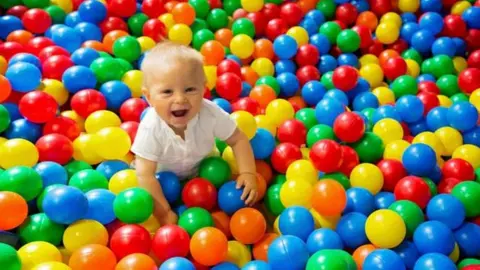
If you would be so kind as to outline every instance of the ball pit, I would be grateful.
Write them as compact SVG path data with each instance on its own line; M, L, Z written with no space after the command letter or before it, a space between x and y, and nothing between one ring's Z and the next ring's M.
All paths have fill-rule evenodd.
M312 269L468 270L480 268L480 116L480 8L479 1L398 0L303 0L293 1L271 0L10 0L0 2L0 208L0 266L4 270L157 269L164 270L221 269ZM143 73L139 70L144 56L157 43L166 38L196 48L203 56L207 80L205 96L226 111L248 137L256 160L259 200L250 208L240 199L243 189L236 189L237 163L231 147L216 138L215 152L200 163L198 176L185 183L170 171L156 174L166 199L179 216L177 224L162 225L153 217L153 197L141 187L131 163L134 157L130 150L139 124L149 106L142 96Z

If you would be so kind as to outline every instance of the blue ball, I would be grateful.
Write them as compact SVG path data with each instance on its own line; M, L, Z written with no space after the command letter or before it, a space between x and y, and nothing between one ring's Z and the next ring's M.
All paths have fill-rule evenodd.
M466 23L468 27L468 28L472 28L479 29L480 27L480 21L477 19L480 18L480 7L474 6L472 6L468 8L462 13L462 18Z
M350 2L352 3L350 4L354 5L359 13L367 11L370 9L370 5L369 5L368 1L364 0L354 0Z
M367 216L376 210L375 201L375 197L367 189L359 187L353 187L348 189L346 193L347 197L347 204L344 210L344 213L357 212L363 214Z
M286 72L278 75L276 78L280 86L280 95L284 96L285 97L290 97L294 96L300 87L300 82L299 84L298 78L292 73Z
M315 115L318 123L320 124L324 124L329 126L332 127L334 122L338 115L339 115L344 112L345 112L345 106L340 102L334 99L330 98L323 98L316 106L315 111Z
M363 109L370 108L378 108L379 104L378 98L372 93L370 92L362 92L355 96L353 100L353 110L356 111L362 111Z
M373 124L374 124L383 119L387 118L391 118L397 121L397 122L401 122L401 117L394 106L390 105L384 105L377 108L374 113L372 119Z
M236 265L230 262L225 262L218 264L211 268L211 270L240 270L240 268Z
M81 20L95 24L99 24L101 22L106 18L107 14L107 9L105 5L98 1L92 0L88 0L80 4L80 5L78 9L79 17L80 15Z
M435 184L439 184L442 178L442 173L441 169L438 165L434 168L433 172L432 170L428 176Z
M68 174L65 168L59 164L55 162L47 161L38 163L33 169L41 176L43 184L43 189L51 185L58 184L67 185L68 181Z
M422 81L427 81L436 82L436 79L433 75L429 74L422 74L417 77L417 83L424 82Z
M420 17L419 24L422 29L425 29L430 31L433 35L437 35L438 34L442 31L444 23L443 19L441 15L435 12L426 12Z
M9 102L2 103L2 105L6 108L8 112L10 117L10 121L12 122L19 119L23 119L23 117L20 112L17 104ZM11 124L10 125L11 127Z
M425 118L423 118L418 121L413 123L408 124L408 129L409 127L410 133L414 136L415 136L425 131L428 131L428 127Z
M278 57L280 59L289 59L293 57L296 53L298 48L298 46L294 38L285 34L279 36L274 40L273 44L273 48L274 52Z
M75 187L69 186L60 186L45 194L42 206L45 213L49 219L56 223L68 225L85 218L88 210L88 202L87 198L81 190Z
M53 34L53 32L57 31L64 28L71 28L63 24L55 24L51 26L46 30L46 31L44 35L49 38L51 39Z
M244 270L271 270L271 269L270 265L266 262L261 260L253 260L244 265L241 269Z
M306 265L309 258L309 253L306 244L299 238L295 236L287 235L282 235L275 239L270 245L268 249L267 255L268 261L272 269L304 270Z
M318 50L318 51L321 56L325 55L329 55L328 54L331 48L331 46L330 42L327 37L323 34L318 33L313 35L310 38L310 44L314 45Z
M435 270L439 269L444 270L456 270L457 268L450 258L445 255L437 253L428 253L423 255L418 259L413 268L413 270Z
M242 65L241 59L237 56L232 54L230 54L226 56L226 59L229 59L234 61L240 65Z
M478 119L478 112L473 104L467 101L461 101L455 103L448 108L447 116L447 120L450 126L460 131L467 131L475 127Z
M163 262L160 267L159 270L194 270L196 269L193 263L188 260L188 259L181 257L173 257Z
M436 154L434 150L428 145L421 143L416 143L408 146L404 152L402 156L402 162L404 166L408 173L418 176L427 176L435 168L436 164Z
M456 52L456 45L454 41L450 38L446 37L442 37L435 40L435 41L432 46L432 51L433 55L446 55L450 57L454 57Z
M448 194L438 194L431 199L428 203L426 210L426 214L429 220L435 220L441 222L453 230L457 228L462 225L465 219L466 215L465 209L461 201L452 195Z
M460 38L455 37L451 39L455 42L456 48L455 55L460 56L465 56L467 47L466 41Z
M400 245L393 249L393 251L397 253L403 261L407 269L411 269L414 267L415 263L420 255L416 247L412 242L408 241L403 241Z
M412 38L415 33L420 30L420 26L415 22L407 22L401 27L400 34L401 38L407 42L407 43L411 43Z
M332 98L340 102L345 106L348 106L349 102L349 100L347 96L344 91L339 90L334 88L329 90L325 93L324 98Z
M311 19L311 20L315 21L316 24L319 25L323 24L325 21L325 17L321 11L315 9L310 11L305 15L305 18Z
M478 146L476 147L480 147L480 126L478 126L468 131L463 133L463 143L466 144L472 144Z
M88 210L85 218L95 220L99 222L104 225L113 222L116 218L113 208L113 203L115 199L115 194L108 190L104 189L95 189L88 191L85 195L88 201Z
M103 35L101 29L97 26L92 23L86 22L80 22L74 26L74 29L81 38L82 42L88 41L89 40L102 41L103 37Z
M346 93L347 96L352 103L355 98L355 97L363 93L367 93L367 92L371 93L370 88L370 84L365 79L361 78L359 78L356 85L355 84L354 88L347 92ZM379 106L377 104L377 106L375 108Z
M307 240L307 247L311 256L318 251L325 249L343 249L344 247L342 240L337 232L331 229L327 228L321 228L312 232L309 236Z
M12 32L17 30L21 30L23 29L23 25L21 19L20 19L15 16L9 15L3 15L5 16L0 16L0 39L6 40L8 35Z
M389 249L376 249L369 254L365 259L363 265L363 269L367 270L406 270L405 264L402 259L398 254L393 251Z
M8 66L11 66L17 63L22 62L29 63L34 65L40 70L42 69L40 59L36 56L29 53L18 53L11 57L8 63Z
M327 55L322 55L318 64L318 68L321 73L326 73L330 71L333 71L338 65L337 61L333 56L326 54Z
M243 83L242 81L242 88L241 95L239 96L244 97L248 97L252 88L248 83L244 81Z
M355 249L360 246L364 244L369 243L365 231L365 225L367 218L364 214L353 212L342 216L337 225L336 230L343 242L346 248Z
M399 98L395 104L395 108L402 120L408 123L412 123L417 121L421 119L423 115L424 110L424 106L420 99L416 96L412 95L406 95Z
M73 53L76 50L80 48L83 42L81 36L73 29L69 27L65 26L53 31L53 29L51 35L52 35L51 39L55 42L55 44L66 49L69 53Z
M73 11L73 12L66 15L65 20L65 25L69 26L70 27L74 27L78 24L84 21L81 19L78 11Z
M124 102L132 97L132 94L129 87L124 83L120 81L110 81L105 83L100 87L100 91L104 96L106 100L107 104L107 108L110 110L115 110L115 111L119 110L121 106Z
M413 240L420 254L433 253L440 253L448 256L453 250L455 245L455 239L453 234L449 227L441 222L434 220L424 222L418 226L414 232L413 236Z
M228 181L219 188L218 195L218 205L220 209L229 215L233 214L238 210L245 207L245 203L241 198L242 192L243 194L243 189L236 189L236 181Z
M442 8L443 4L441 0L421 0L420 3L420 8L422 12L440 12Z
M478 241L480 238L480 228L477 224L466 222L454 232L455 239L457 243L462 254L466 257L478 257L480 253L480 242Z
M74 94L81 90L88 89L94 89L97 83L97 80L95 75L91 69L87 67L83 66L74 66L69 68L63 73L62 77L62 81L65 87L70 93Z
M34 143L42 136L42 126L38 124L33 123L29 121L24 118L20 118L22 119L13 120L7 129L4 133L5 138L9 139L20 138L27 140Z
M296 69L296 67L295 63L291 60L280 60L275 63L275 72L276 74L280 74L286 72L295 73Z
M448 119L447 121L447 116L448 108L439 106L434 108L429 111L426 117L426 123L429 130L433 132L443 127L449 126Z
M176 202L180 197L181 193L181 185L178 177L175 173L168 171L164 171L156 173L156 178L159 182L162 188L165 197L170 204L172 204Z
M108 160L99 164L96 168L96 170L105 176L108 180L115 174L120 171L125 170L130 168L129 164L123 161L119 160Z
M90 67L91 63L96 59L100 57L100 55L96 50L89 48L82 48L78 49L72 54L71 59L74 63L76 65L88 67Z
M433 43L435 39L434 35L431 31L424 29L423 29L414 33L411 39L411 47L421 53L426 53L430 51Z
M351 53L342 53L344 54L340 54L337 59L338 65L339 66L347 65L350 66L357 68L359 68L359 62L358 58L355 54Z
M300 27L304 28L307 32L309 36L311 36L317 33L318 31L319 26L314 20L306 18L304 18L299 24Z
M309 106L313 106L319 103L323 98L327 90L326 89L319 81L310 81L306 83L305 83L301 91L301 95L304 100Z
M395 202L395 197L393 193L392 192L388 192L382 191L375 195L375 204L377 209L388 209L390 205L394 202Z
M230 114L231 112L232 114L232 107L230 102L223 98L216 98L212 100L216 105L226 112Z
M405 24L411 22L417 22L417 18L415 14L410 12L404 12L406 13L402 13L401 16L403 24Z
M24 93L29 92L35 90L40 86L41 82L42 75L39 69L34 65L30 63L23 62L19 62L7 68L5 76L9 81L13 90Z
M286 208L280 215L278 224L280 232L284 235L292 235L306 241L310 234L314 231L315 227L314 220L309 210L304 207L300 206L294 206Z
M268 131L262 128L258 128L254 137L250 140L250 144L252 148L254 155L255 159L267 159L271 155L275 148L275 139L273 135Z
M179 216L185 211L188 209L187 206L183 205L180 205L175 208L174 209L174 210L177 215L178 216Z

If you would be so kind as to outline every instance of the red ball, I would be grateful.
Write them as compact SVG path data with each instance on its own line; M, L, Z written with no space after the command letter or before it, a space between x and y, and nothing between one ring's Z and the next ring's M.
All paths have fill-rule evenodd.
M56 134L60 134L66 136L69 140L74 141L80 134L80 130L76 123L73 119L66 117L62 116L58 116L53 119L47 122L43 128L43 134L46 135L56 133Z
M31 9L24 13L22 17L22 22L26 30L27 30L32 33L37 34L41 34L45 32L51 26L52 22L52 20L50 16L47 12L42 9L34 8L35 9Z
M421 92L426 92L431 93L436 95L440 94L440 90L436 84L435 82L429 81L423 81L418 83L418 91Z
M49 47L50 46L54 46L55 44L51 39L44 37L35 37L32 39L30 39L25 47L26 51L29 53L39 56L40 52L45 48ZM68 55L68 51L65 50L67 53ZM46 60L46 59L47 58L43 59Z
M160 261L164 261L170 258L175 257L186 257L189 252L189 246L190 238L187 232L183 228L176 225L166 225L159 228L153 237L152 244L152 251L155 255Z
M358 154L357 153L354 149L348 146L342 144L341 148L343 156L343 159L342 164L339 169L339 171L346 175L348 177L349 177L352 170L360 163Z
M253 23L255 27L255 32L257 36L260 36L264 34L267 23L268 22L265 14L261 12L251 12L253 13L248 13L246 16L246 18L250 19Z
M372 54L378 57L382 52L384 49L384 45L376 39L373 39L373 43L367 48L361 50L362 52L362 54Z
M398 182L403 178L407 176L407 173L401 162L397 160L388 159L386 160L381 160L377 165L381 172L384 178L384 184L382 188L385 191L393 192Z
M467 47L469 51L475 50L480 48L480 30L478 29L469 29L465 38L465 40L467 43Z
M131 142L134 142L138 129L140 123L132 121L126 121L128 122L123 122L120 126L120 128L127 132L131 140Z
M417 96L423 104L424 105L424 109L423 113L425 117L426 116L430 110L439 106L440 104L440 102L436 94L428 92L423 91L418 93Z
M343 66L338 67L333 71L332 80L334 87L343 91L348 91L352 89L356 86L358 79L358 73L356 69L350 66L345 65Z
M276 5L272 3L266 3L262 9L261 11L265 16L265 18L267 22L273 19L279 18L280 16L280 8Z
M151 247L151 240L150 233L143 227L139 225L133 224L129 224L121 227L116 230L111 237L109 245L111 250L113 251L117 258L119 260L126 256L131 254L138 253L149 254Z
M296 63L301 67L311 65L309 66L314 66L318 63L320 55L318 50L314 45L308 44L306 44L299 47L297 53L295 57Z
M342 164L343 158L343 153L340 145L336 142L332 140L328 139L324 139L317 142L313 145L309 155L312 162L316 169L322 172L326 173L330 173L335 172L339 170Z
M379 17L388 12L393 10L392 4L390 0L371 0L373 1L369 1L371 10L372 11Z
M347 25L351 25L355 23L357 18L358 14L357 8L353 5L349 3L345 3L337 7L335 15L337 20L339 20L343 22L343 23Z
M208 0L208 2L211 10L212 9L219 8L221 9L223 6L223 4L221 0Z
M116 30L121 30L127 32L129 31L128 26L125 21L118 17L109 17L102 22L101 21L100 28L102 32L104 36L105 35L110 32Z
M391 44L386 48L391 49L392 49L396 51L400 54L404 51L409 48L409 46L407 42L402 39L398 39L392 44Z
M16 5L18 6L14 6L7 10L6 15L9 15L17 17L21 19L21 18L26 11L28 11L28 8L26 6L20 5Z
M460 15L450 14L444 17L444 19L443 34L450 37L458 37L462 38L466 36L467 34L467 28L466 23L465 23Z
M122 17L129 17L135 14L137 9L136 2L138 1L134 0L108 0L107 3L108 12L115 16Z
M127 100L121 105L119 112L120 112L120 118L124 121L129 121L140 122L140 117L143 111L148 107L149 107L148 103L144 100L140 98L131 98Z
M72 1L73 7L73 11L74 11L78 10L79 6L86 0L74 0Z
M127 225L126 224L117 219L116 219L110 223L106 225L105 226L109 235L110 238L117 230L125 225Z
M42 91L33 91L26 94L20 99L19 104L19 110L22 115L29 121L35 123L45 123L55 118L57 111L58 105L55 99L50 95Z
M285 18L286 22L290 27L298 25L302 19L304 15L300 7L295 3L286 3L281 7L280 12L280 17Z
M468 68L459 73L458 76L458 85L463 92L467 94L470 94L477 89L480 88L480 69L476 68Z
M70 102L72 110L74 110L77 114L86 119L90 114L96 111L103 110L107 109L107 103L105 98L102 93L93 89L85 89L78 92L73 95Z
M7 41L7 42L0 44L0 56L3 56L7 61L16 54L24 52L25 50L24 46L17 42L13 42Z
M241 67L238 63L233 60L229 59L225 59L220 62L217 67L217 76L219 76L225 73L229 72L235 74L240 77L241 77Z
M215 187L212 183L205 179L201 178L195 178L187 182L182 191L182 200L186 207L200 207L210 211L216 206L217 202L217 191Z
M278 128L277 132L277 136L280 142L285 143L291 143L299 147L305 144L306 140L307 130L305 126L301 121L294 119L290 119L282 123Z
M291 143L279 143L275 148L271 156L271 162L274 169L278 172L284 174L291 163L302 158L302 154L299 147Z
M399 181L394 189L395 200L409 200L415 203L422 209L426 207L431 197L430 189L428 185L422 178L415 176L406 176Z
M359 140L363 137L365 130L365 124L363 119L358 113L350 112L342 112L335 120L333 126L333 130L336 136L342 141L347 143L351 143L355 142Z
M62 55L56 55L50 57L43 63L42 68L44 78L55 79L61 81L62 79L63 74L66 70L74 65L73 61L69 57Z
M49 58L56 55L61 55L69 57L70 56L69 52L65 49L61 47L54 45L50 46L48 46L39 51L38 56L41 62L43 63Z
M39 161L50 161L58 163L64 165L70 161L73 155L74 150L72 142L66 136L59 134L49 134L39 138L35 144L38 150L39 154Z
M242 89L242 82L241 77L233 73L227 72L218 77L216 83L216 88L215 86L216 91L219 96L228 100L232 100L237 98L240 96Z
M273 19L268 22L265 29L265 33L268 39L273 40L277 37L281 35L286 33L288 30L288 26L287 22L284 19L278 18L274 19Z
M143 35L151 38L156 42L158 42L164 39L165 39L167 33L166 26L163 24L164 23L156 18L152 18L154 19L149 19L143 26Z
M464 181L457 178L449 177L447 178L442 179L438 185L438 193L445 193L450 194L453 188L459 183L463 182Z
M457 158L453 158L445 162L442 168L442 174L444 178L450 178L448 177L456 178L460 180L474 180L475 178L475 174L474 169L470 163L462 159Z
M232 16L233 20L236 20L241 18L245 18L249 12L248 12L242 8L238 8L240 9L235 10Z
M320 80L320 73L318 69L314 66L312 65L308 65L302 67L297 70L296 75L298 79L301 86L305 84L310 81L316 81Z
M146 14L148 17L156 19L161 15L166 12L165 5L165 1L163 0L144 0L142 3L142 12Z
M367 48L373 44L373 39L371 31L369 28L363 25L356 25L351 29L354 31L359 35L360 39L360 48Z
M467 61L468 65L468 67L480 69L480 50L476 50L472 52L471 52L469 56Z
M249 97L243 97L232 103L232 109L234 112L237 111L246 111L250 113L254 116L259 114L260 112L260 107L257 101Z
M385 77L390 80L393 80L402 75L405 75L407 72L407 65L405 60L401 57L393 57L388 59L382 67Z

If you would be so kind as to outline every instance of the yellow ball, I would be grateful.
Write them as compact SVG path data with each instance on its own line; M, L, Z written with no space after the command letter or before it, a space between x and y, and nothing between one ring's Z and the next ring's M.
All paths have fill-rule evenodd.
M312 208L311 210L310 208L310 213L311 213L315 223L315 228L326 228L334 230L336 229L337 224L341 217L340 215L332 216L323 216L321 215Z
M244 10L250 12L255 12L259 11L263 8L264 2L263 0L241 0L241 5Z
M407 74L415 78L419 76L420 72L420 67L417 62L411 59L406 59L405 61L407 65Z
M474 169L476 169L480 167L480 148L475 145L469 144L465 144L455 149L455 150L452 155L452 158L457 158L462 159L470 163Z
M228 249L226 261L234 264L238 266L238 267L242 267L250 261L251 261L251 254L248 248L243 244L237 241L228 241Z
M453 60L454 67L457 73L459 73L468 67L468 65L466 59L462 57L456 56L458 57L454 57Z
M380 248L393 248L399 245L404 239L406 235L406 227L405 223L399 214L392 210L386 209L382 209L374 212L368 217L365 226L365 230L367 237L372 244Z
M119 127L121 123L119 116L112 112L107 110L100 110L94 112L88 116L85 122L85 128L88 133L96 133L104 128L109 127Z
M374 126L372 132L381 138L384 144L387 144L393 141L402 139L404 134L403 133L403 129L399 122L393 119L389 118L385 118L377 122Z
M390 44L394 43L398 38L400 33L399 28L396 24L390 21L384 23L380 23L377 27L375 33L377 38L381 43L389 45Z
M71 119L75 121L77 126L81 132L85 131L85 119L72 110L68 110L61 113L61 116L63 116Z
M72 252L72 253L78 249L86 245L93 244L97 244L107 246L108 241L109 237L108 233L106 229L102 224L97 221L93 220L80 220L68 226L64 233L63 238L63 243L66 249Z
M245 59L250 57L253 53L255 47L254 42L251 37L245 34L239 34L235 36L234 36L230 42L230 49L232 53L241 59Z
M393 91L392 91L388 88L384 86L380 86L373 89L372 93L376 96L378 100L380 105L384 105L390 103L395 102L395 97Z
M4 75L6 71L8 66L8 62L6 60L3 56L0 56L0 74Z
M480 113L480 88L472 92L469 98L469 102L476 107L477 111L479 111Z
M142 53L143 52L145 52L153 48L156 44L156 43L152 38L145 36L140 36L142 37L138 37L137 40L140 45Z
M74 150L73 157L76 160L83 161L91 165L98 164L103 161L103 158L97 154L97 148L101 142L99 136L96 134L89 134L83 133L73 141L73 146Z
M147 219L147 220L140 224L143 227L153 236L160 227L160 225L157 219L152 215Z
M379 192L383 186L384 182L383 174L378 167L372 164L368 163L362 163L354 167L350 175L350 181L352 187L361 187L366 189L375 195Z
M361 67L362 67L368 64L375 64L379 65L379 61L378 57L372 54L366 54L359 58L359 61ZM383 71L382 72L383 74Z
M110 180L108 188L112 193L117 194L127 189L139 186L138 179L135 170L131 169L127 169L118 172L113 175Z
M175 25L175 21L172 14L170 13L165 13L158 17L158 18L165 26L167 30L169 30Z
M37 149L35 145L29 141L24 139L17 138L15 139L11 139L3 143L0 147L0 167L7 169L17 166L25 166L32 167L37 163L39 158L39 154Z
M270 59L261 57L263 58L258 58L253 61L251 65L252 68L260 77L265 76L273 76L275 71L274 65Z
M257 128L261 128L265 129L270 132L273 136L276 136L276 127L274 123L265 115L257 115L254 117L257 125Z
M97 133L100 139L100 143L97 149L97 154L105 159L120 159L126 155L129 151L131 147L131 139L126 131L118 127L108 127L104 128Z
M273 227L273 232L277 234L278 235L282 235L279 229L279 216L277 216L274 222Z
M293 205L302 206L307 208L311 208L311 198L313 189L312 185L308 182L301 179L291 179L282 184L280 191L280 200L282 204L286 207L295 206Z
M143 95L142 92L143 76L143 72L139 70L130 70L124 74L122 78L122 82L126 84L129 88L132 94L132 97L137 98L141 97Z
M286 34L290 36L296 40L298 47L302 46L303 45L308 44L309 38L308 32L302 27L298 26L294 26L288 30Z
M385 146L385 148L383 156L384 159L390 159L397 160L401 162L402 160L402 156L407 147L411 144L410 143L404 140L397 140L391 142Z
M460 2L456 2L451 8L451 14L460 15L462 15L465 10L471 7L471 6L470 2L466 1L458 1Z
M53 97L60 106L64 105L68 100L69 96L69 93L64 86L63 83L57 80L53 79L44 79L41 85L40 90L48 94Z
M238 174L238 167L237 163L233 150L230 146L227 146L224 150L222 154L222 158L228 163L231 170L232 174Z
M17 253L22 263L22 270L31 270L35 266L42 263L47 262L62 262L62 256L59 250L53 245L47 242L41 241L35 241L27 244L23 246L19 249Z
M216 84L217 76L217 67L215 66L204 66L204 72L206 76L207 84L207 86L210 90L214 88Z
M135 158L134 154L130 152L128 153L124 156L119 159L119 160L124 162L128 164L131 164L132 162Z
M275 99L268 104L265 112L266 116L270 118L274 124L277 127L287 120L295 118L294 117L295 113L294 109L291 104L287 101L283 99Z
M71 268L65 264L60 262L47 262L39 264L32 268L32 270L71 270Z
M303 180L313 185L318 181L318 172L310 161L302 159L303 160L297 160L291 163L288 167L286 173L286 178L287 180L298 179Z
M449 127L442 127L434 132L435 135L439 140L442 144L444 148L444 155L447 156L451 156L454 150L463 144L463 138L460 132L453 128Z
M309 158L310 150L310 149L306 147L302 147L300 148L302 155L302 159L309 161L310 161L310 156Z
M408 12L415 13L418 9L420 4L418 0L399 0L398 3L398 8L403 12Z
M448 108L453 104L451 100L451 99L444 95L437 95L437 97L439 100L440 106Z
M418 143L422 143L428 145L435 151L437 155L446 155L450 156L451 154L449 150L450 149L446 149L447 145L446 145L437 137L435 133L427 131L423 132L422 132L415 136L412 142L413 144Z
M72 254L73 253L69 251L64 247L60 247L59 250L62 256L62 261L64 264L68 264L71 256Z
M171 41L181 43L179 44L187 45L187 46L191 43L193 34L192 31L188 25L184 24L176 24L170 28L168 33L168 37Z
M457 243L455 242L454 250L453 250L449 256L449 257L452 261L456 263L458 261L460 254L459 247Z
M400 16L397 13L393 12L387 12L381 17L380 22L381 23L392 23L398 27L399 29L402 25L402 20ZM407 0L411 5L414 3L411 3L419 0ZM399 4L400 6L400 2L403 0L399 0ZM419 4L417 1L417 9Z
M247 136L249 140L253 138L255 135L257 128L256 122L254 116L248 112L246 111L234 111L230 116L236 123L238 128Z
M50 0L51 4L58 6L62 9L63 9L66 14L68 14L72 12L73 10L73 5L72 0Z
M361 77L368 81L371 87L376 87L382 84L384 78L384 74L382 68L377 64L372 64L374 63L370 64L362 65L362 66L359 71Z
M4 144L4 143L8 141L9 140L3 137L0 137L0 146Z

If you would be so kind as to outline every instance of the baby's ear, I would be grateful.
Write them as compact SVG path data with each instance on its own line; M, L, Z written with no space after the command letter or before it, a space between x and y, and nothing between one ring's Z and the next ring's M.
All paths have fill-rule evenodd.
M144 95L146 99L150 106L150 93L148 89L144 87L142 87L142 91L143 97Z

